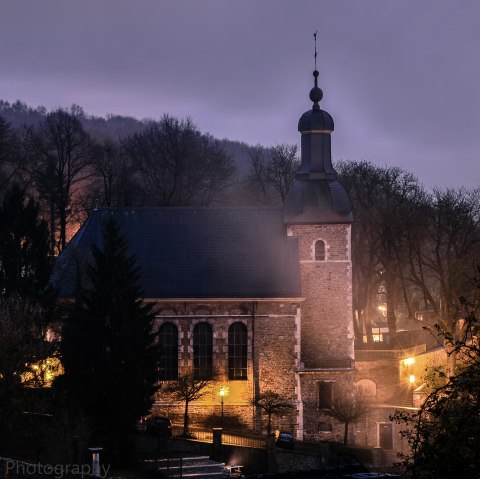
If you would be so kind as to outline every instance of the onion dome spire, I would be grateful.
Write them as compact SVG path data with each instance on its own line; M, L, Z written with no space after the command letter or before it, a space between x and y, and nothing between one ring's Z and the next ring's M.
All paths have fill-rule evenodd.
M319 103L323 97L323 93L318 84L319 73L316 67L316 31L315 33L315 69L313 73L314 85L310 92L309 97L313 104L312 108L304 113L300 118L298 124L298 130L301 134L301 164L297 172L295 181L284 203L284 216L286 224L305 224L348 223L352 221L351 205L347 192L337 177L337 173L332 165L331 148L331 135L334 130L334 121L330 114L320 108Z

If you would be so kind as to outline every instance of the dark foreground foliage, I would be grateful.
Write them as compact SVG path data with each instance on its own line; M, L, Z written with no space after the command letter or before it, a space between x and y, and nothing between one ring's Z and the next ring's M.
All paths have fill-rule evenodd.
M480 324L478 316L478 296L474 296L471 300L461 299L462 313L461 326L463 330L462 340L454 340L451 334L437 326L437 333L445 342L449 356L454 358L456 365L454 370L450 372L439 371L430 385L430 391L418 413L410 415L398 411L392 419L405 426L403 436L408 442L411 448L411 453L403 457L408 476L417 479L438 479L460 477L466 479L479 477L480 463L480 450L478 446L480 442L480 347L479 340ZM476 291L480 293L480 282L477 278L475 282Z

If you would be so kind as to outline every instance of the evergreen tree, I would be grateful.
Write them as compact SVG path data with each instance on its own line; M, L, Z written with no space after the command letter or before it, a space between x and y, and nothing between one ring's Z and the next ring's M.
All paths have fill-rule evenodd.
M50 374L55 371L48 365L54 365L56 342L46 340L44 332L38 325L44 322L45 311L38 305L17 296L12 295L8 297L0 297L0 450L4 448L14 448L18 446L18 441L32 433L35 415L25 413L42 413L49 412L49 398L48 389L41 389L49 386Z
M17 295L28 298L34 302L44 290L47 284L51 271L51 260L48 241L49 236L47 224L39 218L39 207L33 199L26 200L25 193L18 185L14 184L6 193L0 206L0 294L7 295Z
M65 372L58 385L64 388L69 404L92 419L98 444L105 447L108 458L117 463L127 460L131 450L129 436L137 419L148 412L153 402L152 397L155 391L156 369L156 357L153 342L152 326L154 315L151 311L151 305L142 304L140 285L140 272L134 257L129 256L127 239L120 235L119 227L112 219L105 224L103 249L92 246L93 263L87 267L85 282L79 286L74 309L63 327L61 351Z

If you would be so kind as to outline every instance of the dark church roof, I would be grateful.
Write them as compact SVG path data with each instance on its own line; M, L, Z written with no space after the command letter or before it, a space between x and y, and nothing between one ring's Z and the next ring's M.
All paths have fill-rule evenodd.
M101 248L103 241L103 224L109 218L114 217L120 225L121 231L128 239L130 253L136 257L142 272L142 287L145 298L295 298L301 297L298 247L296 238L286 236L282 208L104 208L95 210L78 232L58 259L51 280L59 289L59 297L71 297L74 293L79 264L81 269L91 260L91 245L95 243Z
M334 123L333 119L329 113L323 110L319 109L312 109L304 113L299 120L298 127L298 131L302 132L311 131L328 131L332 132L334 129Z
M290 191L284 206L285 223L290 224L290 223L301 224L321 224L352 223L352 218L351 206L348 195L344 187L337 179L327 180L319 180L305 179L300 177L296 179Z

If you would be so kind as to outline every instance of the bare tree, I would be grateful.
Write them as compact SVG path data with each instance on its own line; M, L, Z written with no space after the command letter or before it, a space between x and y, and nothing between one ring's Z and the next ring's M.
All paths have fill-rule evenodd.
M102 145L97 145L92 163L92 172L93 178L97 180L93 193L97 205L106 206L132 206L138 202L139 188L135 180L135 170L125 156L120 144L116 143L107 138Z
M14 129L0 116L0 189L5 189L9 182L13 181L25 187L29 186L31 175L29 175L27 166L33 155L33 127L24 125Z
M410 275L412 284L422 296L425 309L433 313L432 321L439 325L448 351L453 351L455 343L464 340L462 328L458 327L462 320L461 307L458 298L463 297L469 298L475 291L472 281L477 271L476 267L480 253L480 189L434 189L425 208L425 220L423 226L409 244L410 248ZM455 367L455 354L450 354L449 359L449 367L452 372Z
M85 186L85 181L91 174L89 168L93 155L92 141L77 118L62 110L59 109L48 114L45 119L40 125L37 135L37 155L33 170L36 185L41 196L49 205L52 249L53 254L56 242L55 232L59 230L59 237L58 250L61 251L65 248L67 240L67 227L72 201L76 186Z
M279 195L282 202L283 203L292 185L296 175L296 172L300 164L297 145L280 144L272 148L272 156L267 168L267 174L268 180L272 187Z
M0 116L0 181L0 186L4 187L8 181L9 173L5 168L11 157L12 153L12 132L8 123Z
M144 132L133 135L123 142L125 152L137 169L138 180L144 191L146 203L158 206L208 206L220 197L233 179L235 168L231 159L227 154L219 141L208 135L202 135L190 119L180 120L166 115L158 122L151 122Z
M247 180L251 189L256 190L259 197L259 202L265 204L273 204L279 202L283 203L292 185L295 178L296 172L300 164L297 145L280 144L271 148L267 148L257 145L251 148L249 153L251 165L250 174Z
M268 162L267 156L268 150L260 145L257 145L249 149L250 163L251 171L247 181L251 188L257 191L257 195L260 197L259 202L262 204L271 204L271 193L268 178L267 168Z
M341 162L337 166L341 179L349 192L353 207L354 223L352 227L352 250L354 297L354 324L357 339L366 334L368 343L373 343L372 324L377 314L374 298L381 284L386 288L387 318L390 332L395 332L397 327L396 312L401 301L409 305L407 269L408 259L405 242L408 233L417 229L417 221L423 220L415 212L425 197L425 193L413 176L399 168L375 166L365 161L360 162Z
M348 444L349 425L363 416L370 410L371 402L368 397L362 394L357 391L356 394L344 394L340 395L334 399L331 405L331 409L325 410L326 414L340 421L344 424L344 437L343 441L344 445Z
M211 383L213 379L204 379L195 377L193 370L188 370L180 375L176 381L169 382L165 388L165 392L172 394L177 399L184 402L184 415L183 434L188 436L189 430L189 406L191 402L202 398L208 393L207 388Z
M293 409L293 404L278 393L271 391L266 391L260 394L257 398L252 400L252 404L257 407L263 410L267 415L267 434L270 435L271 433L271 422L272 416L283 413L284 412Z

